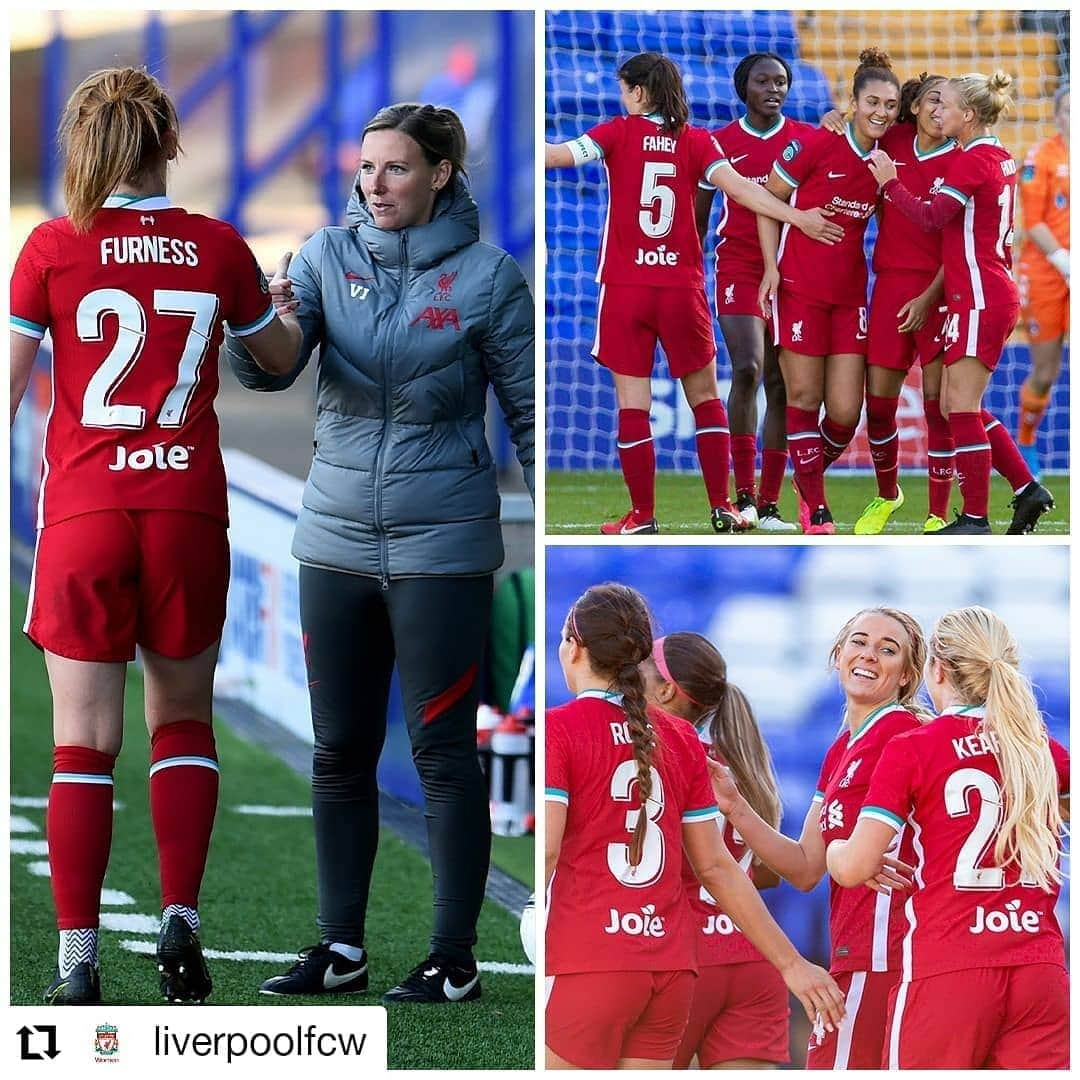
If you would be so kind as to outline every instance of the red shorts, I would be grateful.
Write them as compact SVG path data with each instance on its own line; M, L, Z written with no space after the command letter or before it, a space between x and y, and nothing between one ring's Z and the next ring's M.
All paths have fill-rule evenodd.
M135 511L110 510L78 515L39 530L24 631L36 646L69 659L97 662L123 662L133 660L137 644L171 659L183 659L199 654L220 638L224 624L230 565L226 526L206 515L181 511Z
M614 1069L621 1058L634 1058L661 1063L673 1060L688 1020L696 979L693 971L632 971L549 975L545 1021L545 1044L560 1057L579 1068Z
M844 306L821 303L790 292L781 287L773 301L774 344L803 356L823 357L842 354L866 355L868 331L867 307L863 306Z
M616 373L631 376L648 377L652 374L657 342L663 347L672 377L680 378L715 362L716 349L711 312L703 289L618 285L601 285L596 332L592 353L599 363Z
M1066 970L1050 963L1010 967L975 968L933 976L897 985L890 1002L891 1022L882 1067L908 1069L991 1069L1060 1070L1069 1069L1069 982Z
M737 280L733 281L723 280L717 277L715 298L717 316L740 315L753 316L763 320L765 317L758 302L758 296L760 281L753 283Z
M1041 272L1036 275L1028 275L1021 266L1018 282L1023 325L1031 344L1055 341L1069 332L1069 284L1054 270L1052 278Z
M900 978L899 971L873 972L848 972L835 973L834 977L845 998L846 1016L838 1028L831 1032L825 1031L823 1024L816 1027L809 1042L806 1068L815 1070L880 1069L889 1013L890 997Z
M1005 346L1019 319L1019 307L1016 303L979 310L957 310L950 308L946 316L942 332L945 348L944 364L948 366L966 356L976 357L990 372L995 370Z
M739 1059L753 1059L783 1064L789 1062L788 1019L790 1014L788 990L777 970L765 960L713 965L700 969L686 1032L675 1056L675 1069L686 1069L696 1054L701 1069L710 1069L723 1062Z
M917 358L922 367L937 357L942 351L940 336L946 308L931 309L923 327L913 332L901 332L897 329L901 321L897 316L903 305L921 293L928 283L924 274L895 271L878 274L870 302L868 349L868 364L900 371L908 371Z

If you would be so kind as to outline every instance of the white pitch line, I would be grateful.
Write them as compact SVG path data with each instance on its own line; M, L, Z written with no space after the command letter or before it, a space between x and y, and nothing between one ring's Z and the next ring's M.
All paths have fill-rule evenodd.
M135 904L135 899L130 895L123 891L109 888L103 888L100 903L104 906L126 906Z
M234 812L247 815L274 817L312 817L311 807L258 805L242 804L231 808Z
M32 875L40 877L49 877L51 873L49 861L34 861L27 864L26 868Z
M25 817L18 815L11 815L9 822L9 828L11 833L36 833L40 831L37 825Z
M108 912L100 914L100 924L103 929L114 931L141 934L150 934L157 935L161 927L160 917L136 913L124 913Z
M296 961L296 952L282 953L263 951L227 951L212 949L203 949L206 959L245 962L287 963ZM535 970L533 966L526 964L513 964L502 962L481 962L477 965L480 971L503 974L533 974ZM151 956L156 950L155 943L143 940L124 939L119 942L121 948L131 952Z
M46 855L48 851L47 841L43 840L29 840L17 838L10 839L10 850L12 854L37 855Z
M203 954L208 959L273 963L278 964L295 962L297 958L296 952L282 953L263 951L226 951L211 949L204 949ZM124 939L120 941L120 947L131 952L147 955L155 954L156 944L149 941Z
M29 796L10 796L10 806L28 809L43 809L47 808L47 797ZM125 805L121 802L113 801L113 811L125 809Z

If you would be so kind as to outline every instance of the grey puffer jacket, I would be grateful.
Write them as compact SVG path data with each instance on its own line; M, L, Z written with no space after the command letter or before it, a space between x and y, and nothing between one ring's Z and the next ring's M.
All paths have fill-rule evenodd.
M326 227L308 239L289 267L304 337L300 360L292 375L277 377L262 373L236 338L227 340L227 356L242 385L255 390L282 391L294 382L316 346L320 347L314 453L292 550L300 562L382 578L488 573L504 561L496 473L483 426L488 383L492 384L503 411L531 492L534 455L534 318L532 298L519 267L505 251L479 241L479 212L464 180L459 178L438 196L431 223L394 232L377 229L357 189L347 205L347 227Z

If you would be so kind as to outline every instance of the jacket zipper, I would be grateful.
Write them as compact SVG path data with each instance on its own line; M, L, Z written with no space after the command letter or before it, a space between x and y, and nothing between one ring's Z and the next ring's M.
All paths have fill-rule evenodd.
M382 513L382 498L384 475L385 449L391 418L391 349L384 349L383 372L384 423L376 458L376 504L375 508L376 527L379 533L380 578L383 591L387 591L389 587L389 571L388 542L383 524ZM403 229L400 239L400 285L397 305L398 309L402 308L406 298L407 284L406 236Z

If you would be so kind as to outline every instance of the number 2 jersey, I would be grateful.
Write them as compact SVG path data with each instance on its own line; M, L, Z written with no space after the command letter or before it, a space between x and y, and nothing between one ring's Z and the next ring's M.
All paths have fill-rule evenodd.
M227 521L226 488L213 403L218 389L218 351L223 338L222 319L239 337L259 331L275 318L266 282L245 242L229 224L175 207L164 196L138 199L112 195L96 215L88 233L77 234L65 216L35 227L17 259L11 286L11 330L38 339L51 332L53 350L53 399L45 430L38 528L84 513L107 509L193 511Z
M546 800L568 807L559 860L549 888L546 933L546 972L553 975L587 972L696 969L693 917L687 904L681 879L683 822L714 820L718 815L702 747L692 725L650 707L649 715L656 737L652 796L648 804L648 826L642 861L636 868L629 865L629 846L640 807L636 779L637 772L624 711L613 696L587 690L574 701L545 713Z
M872 712L854 733L843 731L826 753L813 801L820 803L819 826L826 849L832 841L849 839L854 829L876 766L888 744L899 735L918 728L916 716L893 702ZM876 892L867 887L843 888L830 879L830 970L833 974L846 971L894 971L899 969L901 939L903 934L902 897L897 891L890 895ZM891 853L910 865L911 859L910 837L900 836L900 849Z
M602 284L701 288L704 284L703 256L695 221L695 202L698 182L709 177L716 165L727 164L714 138L704 129L685 125L676 135L665 132L658 117L638 115L620 117L594 126L584 135L602 155L608 183L608 200L597 279Z
M1060 890L1055 884L1049 893L1021 881L1019 869L996 867L993 856L1001 810L1001 774L989 736L979 729L985 711L977 707L956 707L919 729L892 741L885 749L876 768L860 815L912 833L915 861L915 888L904 904L906 923L902 952L902 981L973 968L1049 963L1065 966L1064 945L1054 909ZM1061 795L1068 794L1068 753L1059 743L1049 740Z

